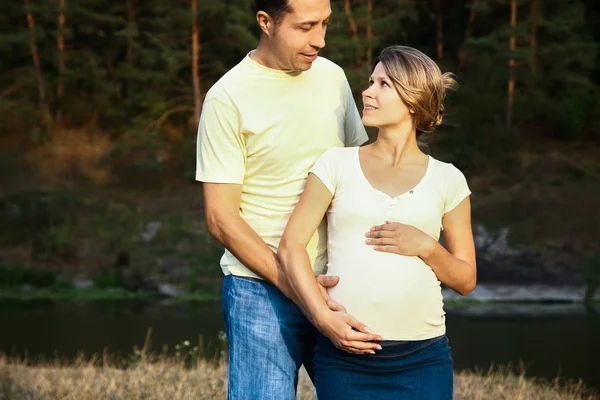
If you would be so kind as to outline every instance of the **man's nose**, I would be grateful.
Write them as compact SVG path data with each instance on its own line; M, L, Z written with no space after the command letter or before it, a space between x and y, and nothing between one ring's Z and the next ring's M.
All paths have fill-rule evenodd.
M311 38L310 45L314 48L320 49L324 48L326 44L325 41L326 27L322 25L321 29L315 29L313 34Z

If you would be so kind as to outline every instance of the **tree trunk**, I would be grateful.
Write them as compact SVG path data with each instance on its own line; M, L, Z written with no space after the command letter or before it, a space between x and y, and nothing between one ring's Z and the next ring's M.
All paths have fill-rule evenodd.
M358 29L352 13L351 2L350 0L344 0L344 8L352 38L355 44L355 57L356 67L360 67L362 63L361 58L358 33Z
M436 44L437 52L437 56L438 60L442 60L444 52L443 31L443 16L441 7L440 0L434 0L434 3L436 11L436 21L437 29L436 33L437 45Z
M62 101L64 93L65 58L64 53L65 44L64 43L64 31L66 19L65 14L66 0L59 0L58 32L57 36L58 70L57 97L56 119L58 122L62 122Z
M24 0L26 12L26 17L30 34L30 50L35 71L38 88L38 94L42 110L44 124L49 128L51 124L50 110L47 101L46 90L41 67L37 44L35 31L36 29L35 22L35 18L31 10L31 0Z
M507 109L506 120L507 132L510 133L512 128L514 96L515 82L515 67L516 63L513 57L516 49L516 36L517 14L517 0L511 0L511 14L510 19L511 33L509 41L509 46L511 54L511 57L509 61L509 76L507 94Z
M537 73L537 30L539 19L539 0L532 0L531 5L531 12L530 19L531 29L529 39L531 53L530 58L530 65L531 71L535 76Z
M469 17L467 24L464 40L458 54L459 63L460 67L466 66L468 59L467 44L472 34L473 25L476 18L476 4L477 0L471 0L471 5Z
M373 6L373 0L367 0L367 10L366 29L366 33L367 49L366 54L367 64L367 68L371 68L373 63L373 48L372 50L373 44L372 20Z
M472 32L473 25L476 18L476 4L477 0L472 0L471 3L471 7L468 21L466 30L465 35L464 43L466 43L471 36Z
M127 76L125 84L125 97L129 98L131 94L131 78L133 75L133 50L134 44L135 22L136 15L135 14L135 0L127 0L127 19L128 23L127 34L127 51L126 55L127 65Z
M194 96L194 123L197 125L199 121L201 109L201 101L199 67L199 55L200 49L199 38L198 15L198 0L191 0L192 16L192 73Z

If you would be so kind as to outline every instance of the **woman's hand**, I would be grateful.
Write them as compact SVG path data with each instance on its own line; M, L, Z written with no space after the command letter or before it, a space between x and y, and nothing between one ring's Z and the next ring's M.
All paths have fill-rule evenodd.
M350 315L346 313L338 312L328 310L314 323L317 327L337 348L353 354L375 354L375 350L381 350L381 345L372 341L378 341L383 340L381 336L371 333L370 329L363 323L360 322Z
M374 226L364 235L368 238L365 243L374 247L377 251L394 253L407 256L416 256L424 258L435 248L436 242L433 238L428 235L414 226L405 224L388 222L386 224Z

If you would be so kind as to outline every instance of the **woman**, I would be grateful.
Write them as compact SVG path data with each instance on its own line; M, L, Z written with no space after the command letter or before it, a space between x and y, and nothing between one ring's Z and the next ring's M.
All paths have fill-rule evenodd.
M315 383L319 399L451 399L453 392L453 363L445 332L445 321L440 283L464 295L475 287L476 279L475 253L470 220L470 192L463 174L452 165L437 160L421 151L418 140L422 134L432 131L442 121L444 93L456 84L450 74L442 74L436 64L420 51L408 47L394 46L384 50L375 63L368 87L363 93L363 124L379 128L376 142L363 147L335 148L324 153L311 170L304 192L289 221L278 250L282 265L303 310L324 336L319 337L314 361ZM326 213L328 221L328 274L340 276L339 284L328 291L331 299L345 307L347 313L331 311L315 282L305 246ZM441 230L446 248L438 243Z

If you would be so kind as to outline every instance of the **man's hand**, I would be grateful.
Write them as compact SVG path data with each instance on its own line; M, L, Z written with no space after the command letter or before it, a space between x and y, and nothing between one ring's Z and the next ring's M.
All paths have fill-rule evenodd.
M337 348L353 354L375 354L375 350L381 350L381 345L372 341L378 341L383 340L381 336L371 333L370 329L363 323L360 322L347 313L335 312L328 310L324 315L317 319L317 327L324 335L328 337Z
M339 281L339 276L329 276L321 274L316 276L316 279L320 290L328 306L332 311L341 312L345 313L346 309L340 304L331 298L327 292L327 289L335 286Z

